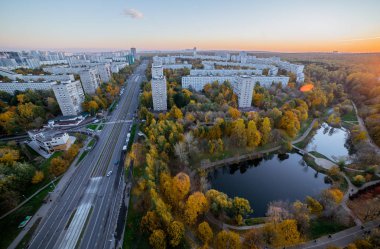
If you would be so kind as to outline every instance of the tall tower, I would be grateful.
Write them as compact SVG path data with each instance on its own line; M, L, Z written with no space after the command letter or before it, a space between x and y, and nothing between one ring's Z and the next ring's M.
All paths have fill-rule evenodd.
M164 75L163 74L163 67L161 62L157 61L152 64L152 78L151 85L152 89L153 109L156 111L166 111L167 109L167 92L166 79Z
M193 49L193 55L194 57L197 56L197 50L195 46Z

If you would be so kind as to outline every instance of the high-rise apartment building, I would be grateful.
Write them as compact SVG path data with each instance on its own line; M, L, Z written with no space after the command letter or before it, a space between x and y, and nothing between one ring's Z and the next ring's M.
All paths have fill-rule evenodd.
M87 94L95 94L96 89L97 89L100 84L100 78L97 69L88 69L80 72L80 80L81 80L84 91Z
M82 110L82 104L84 100L84 93L80 81L68 81L66 82L62 82L58 84L53 85L52 87L56 98L62 113L65 116L75 115L79 114Z
M154 62L152 65L152 79L151 83L152 91L153 107L155 111L166 111L167 109L167 92L166 79L164 75L163 74L163 67L161 63L162 62Z

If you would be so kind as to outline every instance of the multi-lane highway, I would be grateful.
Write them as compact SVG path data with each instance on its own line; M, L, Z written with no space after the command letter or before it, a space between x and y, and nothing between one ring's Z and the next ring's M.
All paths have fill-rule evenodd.
M29 248L114 248L117 242L114 235L125 187L123 166L120 157L122 153L122 148L126 141L127 134L132 123L127 121L132 119L137 108L140 85L145 76L147 62L143 61L141 65L137 67L133 75L128 78L124 93L121 97L118 106L113 112L99 136L98 142L94 148L85 158L78 167L69 182L56 194L57 198L49 211L43 219L33 237Z

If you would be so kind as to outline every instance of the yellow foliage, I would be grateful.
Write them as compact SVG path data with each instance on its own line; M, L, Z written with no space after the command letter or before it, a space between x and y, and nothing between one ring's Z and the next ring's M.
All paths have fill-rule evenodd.
M236 233L230 231L222 230L224 231L219 232L216 237L216 248L219 249L240 249L241 247L240 236Z
M156 230L155 229L151 235L150 234L149 241L150 245L155 249L166 249L166 236L164 231L160 229Z
M41 182L44 178L44 173L41 171L39 171L37 170L34 175L32 179L32 184L37 184Z
M183 238L185 230L183 223L178 221L175 221L171 222L168 228L168 232L170 240L170 245L174 247L178 246Z
M185 218L187 223L191 225L195 223L199 215L203 214L204 213L208 210L209 206L209 204L206 198L203 193L199 192L196 192L189 196L189 197L187 201L186 200L185 213Z
M212 240L213 236L213 232L211 228L207 222L205 221L198 225L198 235L200 239L201 239L204 244L207 244Z

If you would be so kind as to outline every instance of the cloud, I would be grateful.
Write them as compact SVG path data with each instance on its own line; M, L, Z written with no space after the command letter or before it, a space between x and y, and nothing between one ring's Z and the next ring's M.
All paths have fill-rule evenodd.
M143 13L135 9L124 9L123 14L128 17L130 17L134 19L142 19L144 17Z

